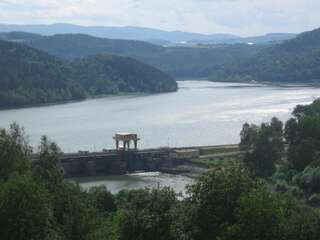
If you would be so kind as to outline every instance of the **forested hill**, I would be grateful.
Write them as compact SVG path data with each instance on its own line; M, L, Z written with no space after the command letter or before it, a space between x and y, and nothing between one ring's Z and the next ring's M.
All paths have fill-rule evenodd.
M251 46L247 44L218 45L214 45L191 47L162 47L139 41L125 40L107 39L94 37L82 34L63 34L51 36L40 36L36 37L27 33L0 33L0 39L23 42L30 46L47 52L58 57L66 59L73 59L98 54L105 53L131 57L143 62L151 65L175 77L208 77L214 73L226 64L230 62L249 58L256 54L263 46Z
M153 93L173 91L177 89L177 84L171 77L152 67L141 63L133 59L120 57L104 56L91 57L73 62L60 60L44 52L16 43L0 41L0 108L25 106L33 104L39 104L81 99L94 95L101 94L115 94L121 92L142 92Z
M254 56L246 60L238 61L237 64L227 64L212 75L212 80L221 80L225 79L230 80L251 80L273 82L320 82L320 28L312 31L303 33L294 39L286 41L284 43L268 47L263 49Z
M0 41L0 107L10 107L41 103L46 103L64 100L81 99L85 98L85 94L84 90L80 85L68 78L69 73L68 69L64 66L63 62L45 53L19 44Z
M106 39L93 37L88 35L80 34L61 34L59 35L49 36L45 36L30 40L25 42L30 46L42 50L54 55L64 58L69 59L73 59L91 55L94 55L104 53L127 56L138 56L146 54L155 53L162 51L162 47L154 45L144 42L140 41L128 40Z
M72 69L72 76L78 80L75 80L91 94L95 95L108 93L129 92L145 92L150 93L169 92L177 90L177 84L171 77L157 69L148 65L141 63L137 60L125 57L121 57L112 55L100 54L101 55L91 56L71 61L68 66Z

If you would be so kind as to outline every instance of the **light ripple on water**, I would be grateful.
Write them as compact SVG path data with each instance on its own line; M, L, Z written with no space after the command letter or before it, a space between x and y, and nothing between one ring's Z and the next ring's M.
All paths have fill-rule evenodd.
M140 147L144 148L168 146L174 147L179 146L224 144L235 143L239 142L239 133L244 122L260 123L266 121L275 116L283 120L288 119L295 105L310 103L320 95L320 88L296 86L292 87L282 87L263 85L231 83L215 83L203 81L185 81L179 83L180 90L174 93L138 96L124 96L108 97L52 106L36 107L14 110L0 111L0 127L7 127L11 122L16 121L24 126L30 136L30 141L33 146L37 145L41 135L45 134L58 143L65 152L83 150L98 151L104 148L113 148L114 143L111 137L116 132L135 132L139 134L141 139Z

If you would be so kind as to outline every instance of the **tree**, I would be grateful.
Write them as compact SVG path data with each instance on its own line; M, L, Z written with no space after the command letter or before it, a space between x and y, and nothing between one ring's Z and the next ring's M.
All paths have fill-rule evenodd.
M273 195L263 185L261 187L242 194L238 201L239 205L235 212L235 216L236 220L235 223L228 226L220 239L225 240L233 239L244 240L250 239L251 240L261 240L280 239L281 233L281 225L285 220L286 214L290 208L290 204L287 204L286 201L280 199Z
M264 123L255 131L255 136L253 139L252 147L247 150L244 160L250 168L254 171L256 175L265 178L271 176L275 170L275 165L277 161L281 158L281 153L284 149L283 138L283 125L277 118L273 118L270 124Z
M63 172L62 168L60 164L59 158L61 154L61 150L59 148L54 142L50 142L46 136L41 137L41 143L39 147L39 158L34 165L33 170L35 177L45 184L46 188L51 192L53 192L57 186L63 181Z
M292 113L296 117L287 121L285 134L287 141L289 144L288 155L288 159L291 165L291 167L298 171L302 171L311 163L315 161L319 158L320 144L320 100L316 99L312 104L303 106L299 104Z
M238 206L238 199L243 193L251 191L258 183L252 177L248 170L240 163L231 163L231 164L221 168L213 170L201 176L195 185L193 185L188 188L189 197L184 200L183 205L179 212L180 216L176 218L175 224L174 228L177 234L182 233L178 239L210 240L215 239L223 232L226 225L231 224L235 221L235 211Z
M289 240L306 240L304 239L313 240L318 240L320 235L320 214L316 210L309 207L299 205L290 211L289 215L283 223L281 227L281 231L282 239Z
M96 209L101 213L106 214L114 212L117 210L116 202L115 201L115 197L109 192L105 186L97 186L99 187L94 187L89 189L88 193L92 199L94 203Z
M73 240L86 240L90 239L94 240L94 237L101 227L100 223L100 219L95 208L86 192L83 192L78 185L65 181L55 188L56 190L53 195L53 202L54 216L56 220L58 227L63 235L64 239Z
M6 182L0 184L0 232L2 240L28 240L32 239L37 240L45 240L58 239L58 234L55 230L53 214L50 204L50 197L47 191L39 184L29 176L16 176L11 178Z
M239 145L241 150L249 150L252 148L257 136L258 128L256 125L250 125L247 123L246 122L243 126L241 131L240 134L241 141Z
M177 202L176 196L173 190L168 188L161 189L151 189L153 190L144 189L129 191L123 191L118 194L118 204L122 218L120 225L120 240L147 240L151 239L158 240L167 240L174 239L171 230L171 225L173 224L174 220L171 213Z
M302 140L299 144L295 145L290 145L290 147L288 151L288 155L290 163L293 168L298 171L302 171L311 163L316 159L315 147L316 143L313 138L309 138Z
M0 179L8 179L11 175L16 174L22 174L30 170L30 159L31 149L29 145L23 128L21 128L18 124L14 123L10 125L9 131L4 129L0 130Z
M296 143L297 139L297 135L298 125L297 120L294 118L292 118L288 120L285 125L285 138L287 143L291 145Z

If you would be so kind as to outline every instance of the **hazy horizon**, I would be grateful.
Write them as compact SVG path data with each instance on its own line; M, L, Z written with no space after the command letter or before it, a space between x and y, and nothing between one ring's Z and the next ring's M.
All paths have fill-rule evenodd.
M84 26L133 26L151 28L167 31L178 31L200 33L205 34L224 33L245 36L263 35L267 33L298 33L314 29L319 27L320 17L318 13L320 8L320 2L313 0L271 0L267 1L249 0L160 0L108 0L104 1L100 0L52 0L48 1L42 0L0 0L0 23L7 24L49 24L62 23L79 25Z
M157 30L170 33L177 32L193 33L198 34L208 35L208 36L216 34L220 34L233 35L239 37L250 37L261 36L269 34L283 34L281 33L288 34L299 34L306 31L310 31L314 29L307 29L300 32L267 32L259 34L253 35L247 35L245 36L243 35L230 32L216 32L206 33L187 31L183 31L178 29L176 30L169 30L158 28L146 27L134 25L113 26L109 25L86 25L73 23L61 22L57 22L45 24L37 23L33 24L15 23L6 23L0 22L0 25L4 25L23 26L44 26L65 25L71 25L81 27L89 27L87 28L94 27L102 27L111 28L113 27L118 28L116 27L123 28L140 28L144 29Z

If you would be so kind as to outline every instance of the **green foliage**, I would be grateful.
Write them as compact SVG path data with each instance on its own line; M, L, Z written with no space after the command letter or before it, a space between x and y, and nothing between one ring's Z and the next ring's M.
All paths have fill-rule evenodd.
M308 138L303 140L299 143L295 145L291 145L288 152L288 155L290 162L294 168L298 171L302 171L311 163L316 159L315 152L315 144L313 139L312 138Z
M173 79L156 68L141 63L133 59L129 58L107 55L97 55L72 61L69 65L73 70L72 74L77 81L86 89L90 95L109 94L113 94L121 92L135 92L156 93L176 90L177 86Z
M241 150L248 150L252 148L253 147L257 137L258 129L259 129L258 126L251 124L253 125L249 125L248 123L245 123L240 133L240 136L241 140L239 146Z
M171 213L177 202L176 196L173 190L168 188L164 188L162 189L154 189L152 190L144 189L129 191L123 191L118 194L117 199L119 208L122 215L122 220L120 224L120 240L145 240L149 239L162 240L167 240L174 239L171 232L171 225L173 224L174 220Z
M53 208L54 216L56 220L58 228L60 229L65 239L72 240L83 240L92 239L91 236L95 234L96 231L98 231L99 221L96 210L91 203L90 199L87 194L80 189L80 187L72 183L64 182L57 187L54 193L53 198Z
M28 144L25 134L24 129L20 127L15 123L13 123L8 130L0 129L0 179L8 179L11 175L16 174L21 174L27 172L30 168L30 159L31 149Z
M320 229L320 214L318 210L304 207L303 202L295 202L289 195L299 198L301 192L299 188L290 186L292 176L295 172L286 165L277 167L277 171L272 179L277 183L273 185L255 178L241 161L229 161L202 175L195 184L188 186L185 198L178 198L171 188L155 189L125 190L114 196L104 187L96 187L85 191L77 185L62 178L59 163L60 150L56 144L43 137L39 149L39 159L32 164L31 170L20 171L30 156L29 148L21 128L15 124L8 130L3 130L4 140L0 149L11 159L17 160L14 167L6 167L6 176L0 182L0 237L5 240L83 240L150 240L212 240L247 239L258 240L281 239L286 240L319 239ZM308 203L315 207L319 207L319 193L320 173L319 162L314 162L301 173L295 176L293 182L308 192ZM257 135L248 150L265 142L259 139L260 135L281 139L282 124L274 118L270 124L266 124L254 131ZM280 149L282 145L280 141L273 140L275 147ZM278 190L281 194L275 194L272 190ZM20 157L24 161L17 161Z
M48 192L39 184L35 180L28 176L16 176L11 178L6 182L0 184L0 232L2 240L28 240L32 239L37 240L48 240L55 239L56 234L54 228L54 220L52 210L50 207L49 196Z
M289 204L273 195L264 187L256 189L242 194L238 201L238 207L235 213L235 223L227 227L220 239L227 240L227 239L252 240L261 240L280 239L281 233L281 225L285 220L286 214L289 209Z
M5 35L7 40L13 39L25 39L24 43L34 48L42 50L58 57L71 60L105 53L115 55L130 57L151 65L175 77L207 77L211 75L220 73L225 64L232 64L242 59L247 59L255 54L263 47L259 45L251 46L244 44L227 44L207 46L191 47L163 47L140 41L112 39L104 39L82 34L60 34L46 37L40 36L31 36L27 35L23 38L23 34ZM221 77L220 81L226 80Z
M320 61L320 28L313 31L298 35L298 37L279 44L267 45L229 44L214 45L191 47L162 47L139 41L135 41L104 39L81 34L63 34L45 37L18 33L5 35L5 39L23 40L25 44L37 49L45 51L60 58L71 59L81 58L104 53L130 57L151 65L173 76L182 78L191 77L195 77L208 78L215 81L228 81L247 82L251 80L273 82L303 82L318 81L320 77L319 63Z
M133 59L121 57L114 57L107 55L100 55L77 60L73 62L63 61L58 59L43 52L20 44L10 42L0 41L0 108L17 107L35 104L41 104L83 99L89 95L94 96L101 94L113 94L121 92L144 92L153 93L173 91L177 90L177 84L171 77L152 67L141 63Z
M297 141L297 137L299 136L296 136L297 132L298 124L296 120L297 119L291 118L286 122L285 127L284 137L285 137L287 143L292 145L293 144Z
M181 239L200 239L204 240L209 239L215 239L224 229L226 225L235 222L235 211L238 205L237 201L242 193L249 191L257 185L256 181L252 179L248 170L238 163L232 163L220 169L213 170L201 176L196 184L189 187L189 197L184 200L182 208L184 210L179 209L181 214L178 218L175 229L175 231L183 236Z
M320 167L315 168L311 167L308 167L304 169L304 171L298 174L293 178L293 182L301 188L309 193L315 193L313 192L320 193Z
M318 153L320 149L320 100L318 99L313 102L312 104L304 106L298 105L293 112L295 118L291 119L286 123L285 134L288 144L289 142L288 158L293 168L299 171L303 171L307 166L318 159Z
M315 30L298 35L297 38L263 48L254 55L248 58L244 58L237 61L228 62L220 69L222 70L212 73L212 80L227 79L231 81L235 79L252 80L270 82L318 82L320 78L320 70L319 66L320 60L320 46L319 42L320 36L320 29L315 29Z
M99 212L104 214L108 214L117 210L116 202L115 201L115 197L109 192L105 186L101 186L97 187L93 187L89 189L88 193L92 199L94 203L95 207Z
M244 160L250 168L254 171L256 175L265 178L271 176L275 171L276 167L276 163L281 157L281 153L284 149L283 138L283 123L276 118L273 118L270 124L264 123L259 127L252 125L245 124L241 133L241 139L240 148L247 150Z
M46 188L51 192L55 191L56 187L63 181L63 171L60 165L59 159L61 152L58 146L54 143L49 141L46 136L42 136L39 151L39 160L34 164L33 168L33 172L36 178L38 178L40 182L44 183Z
M285 220L281 227L282 231L281 230L282 239L289 240L315 240L319 239L320 233L320 217L319 212L313 209L307 207L301 206L295 206L295 208L290 211L289 216Z
M160 53L163 48L159 46L153 45L146 42L130 40L110 39L93 37L93 36L82 34L58 34L51 36L40 36L39 34L37 38L25 37L25 43L30 46L47 52L50 54L63 58L68 59L74 59L81 58L94 55L98 55L104 53L123 56L132 56L130 57L153 53L154 54ZM12 39L18 36L8 36Z

